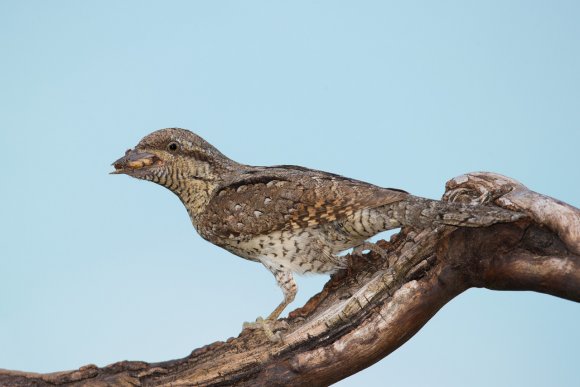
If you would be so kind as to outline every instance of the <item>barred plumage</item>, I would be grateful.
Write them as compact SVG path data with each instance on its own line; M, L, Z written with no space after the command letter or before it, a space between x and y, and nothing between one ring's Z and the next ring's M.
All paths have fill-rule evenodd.
M168 188L178 196L186 207L195 228L203 238L243 258L260 262L273 273L284 294L284 300L267 318L274 321L287 305L293 300L297 290L291 273L328 273L344 267L345 261L340 252L360 245L377 233L406 224L408 219L427 224L434 222L463 226L481 225L472 223L478 208L459 204L450 207L454 213L444 214L438 212L440 202L415 197L402 190L383 188L368 183L321 171L290 165L263 167L243 165L228 158L200 137L186 129L170 128L156 131L142 139L139 144L114 163L115 172L155 182ZM516 219L514 213L499 209L507 222Z

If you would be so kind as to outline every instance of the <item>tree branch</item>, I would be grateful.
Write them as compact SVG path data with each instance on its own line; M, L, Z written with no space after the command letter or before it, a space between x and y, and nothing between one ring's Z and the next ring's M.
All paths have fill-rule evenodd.
M261 330L245 330L237 337L195 350L187 358L159 363L121 362L106 367L86 366L78 370L49 374L37 374L0 370L0 386L47 385L219 385L230 384L264 386L296 384L327 385L360 371L385 357L408 340L447 302L470 287L482 287L498 290L532 290L580 302L580 210L554 199L531 191L516 181L500 175L489 173L474 173L455 178L447 183L444 200L474 204L493 204L527 214L527 218L483 228L460 228L438 225L422 229L404 229L388 242L380 241L379 245L387 252L389 259L384 261L371 252L363 257L351 257L351 265L348 270L333 275L322 291L311 299L304 307L290 313L281 343L270 342Z

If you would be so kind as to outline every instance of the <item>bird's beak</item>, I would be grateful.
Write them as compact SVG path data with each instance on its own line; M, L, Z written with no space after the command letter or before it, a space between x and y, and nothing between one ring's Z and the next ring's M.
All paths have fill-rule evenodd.
M130 174L131 172L145 168L155 164L161 163L161 160L154 154L135 149L133 150L127 150L124 156L112 163L115 169L111 174Z

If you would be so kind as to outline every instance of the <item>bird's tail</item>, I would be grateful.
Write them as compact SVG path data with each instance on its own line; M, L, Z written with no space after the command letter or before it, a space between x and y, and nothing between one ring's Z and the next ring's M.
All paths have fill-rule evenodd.
M460 203L446 202L413 196L409 196L406 200L393 204L393 217L399 221L402 225L417 226L427 226L435 224L442 224L463 227L484 227L499 223L513 222L526 216L525 214L504 209L499 207L486 205L472 205Z

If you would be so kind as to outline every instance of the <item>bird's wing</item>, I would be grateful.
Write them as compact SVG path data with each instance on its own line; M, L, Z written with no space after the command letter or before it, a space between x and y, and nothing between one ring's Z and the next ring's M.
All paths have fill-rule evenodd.
M243 239L276 231L298 229L320 225L345 218L359 210L378 207L402 200L409 195L405 191L383 188L363 182L324 172L291 166L279 166L259 169L250 173L244 173L218 189L210 202L204 215L206 231L222 237Z

